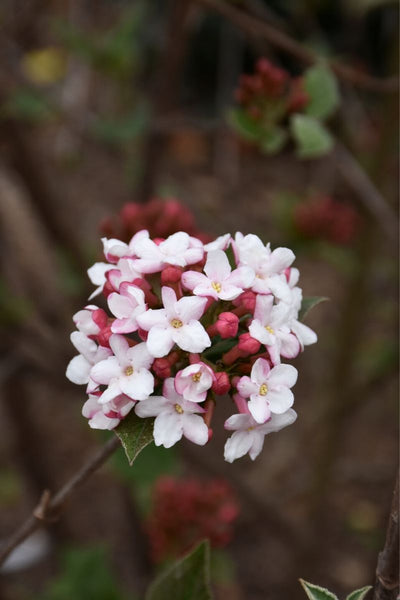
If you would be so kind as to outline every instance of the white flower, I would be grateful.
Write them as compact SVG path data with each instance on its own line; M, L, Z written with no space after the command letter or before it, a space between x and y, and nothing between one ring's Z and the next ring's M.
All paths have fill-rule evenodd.
M121 283L126 282L132 283L137 279L142 279L142 275L135 270L133 266L134 262L132 258L120 258L116 266L111 269L107 272L106 278L115 290L118 291Z
M144 293L141 289L134 285L125 282L120 285L119 293L111 293L107 299L110 310L117 318L112 324L111 329L112 333L130 333L138 330L137 320L137 316L141 314L146 310L145 297Z
M291 265L295 258L294 252L287 248L277 248L271 252L270 244L264 245L258 236L251 234L244 236L239 231L235 237L235 241L233 247L238 265L248 265L254 269L256 276L252 288L254 292L265 294L273 293L279 299L289 302L291 301L291 291L286 278L284 271Z
M207 396L207 392L211 387L215 378L214 373L211 368L202 362L198 362L190 365L176 374L175 381L175 388L177 392L183 396L185 400L196 402L203 402Z
M93 312L100 310L97 306L93 305L88 305L83 309L74 314L73 320L78 330L87 336L93 335L97 335L101 329L98 324L94 321L93 316Z
M227 419L224 426L228 430L234 431L233 435L228 439L225 445L224 452L225 460L231 463L236 459L241 457L248 453L253 461L260 453L264 444L264 436L272 432L276 432L287 426L292 424L297 418L297 413L292 409L290 409L282 414L273 414L266 423L260 424L255 421L250 414L236 414Z
M297 371L293 366L280 364L271 369L267 360L260 358L255 361L252 369L250 378L246 376L240 378L237 387L240 395L245 398L251 397L248 403L248 409L256 422L263 423L270 417L271 413L281 414L291 407L294 401L294 396L289 388L293 387L297 380Z
M143 238L135 244L135 251L138 257L134 262L134 268L143 273L153 273L161 271L164 266L169 265L184 267L191 264L194 264L202 260L204 252L202 242L184 232L177 232L170 236L165 240L158 244L148 238Z
M83 333L79 331L74 331L70 337L71 341L80 354L74 357L69 363L66 372L66 377L72 382L79 385L88 384L88 391L93 391L97 386L91 379L90 373L93 366L99 362L104 360L112 354L110 349L102 346L98 346L94 341L90 339Z
M106 429L111 430L118 426L121 420L128 414L135 404L130 398L124 395L119 395L109 402L103 404L99 403L99 395L89 395L88 399L83 406L82 411L82 415L89 419L89 426L94 429Z
M101 293L106 282L106 272L113 268L112 264L100 262L96 262L93 266L89 268L87 272L90 280L94 285L98 286L94 291L89 297L89 300Z
M96 364L91 371L91 377L97 384L108 386L99 399L99 403L106 403L123 394L134 400L143 400L149 396L154 390L154 378L149 369L153 361L153 357L149 353L145 343L136 344L136 346L130 347L124 336L116 334L110 336L109 342L114 355Z
M205 296L209 296L215 299L232 300L238 297L244 290L252 285L255 275L252 268L244 266L236 269L232 271L229 262L227 255L221 250L213 250L208 253L207 260L204 269L205 275L196 271L187 271L182 274L182 282L185 287L193 291L194 295Z
M205 411L200 406L193 402L185 400L181 395L176 392L173 378L169 378L165 380L163 388L163 396L152 396L136 405L135 410L136 414L140 417L156 417L154 424L154 441L157 446L162 445L167 448L171 447L182 438L182 436L199 445L203 445L207 443L208 439L208 428L203 419L200 415L194 413L202 413Z
M291 333L289 324L291 320L292 310L291 306L283 302L273 305L274 299L272 295L258 295L256 299L254 318L249 327L249 332L252 337L262 343L266 346L274 365L280 363L280 354L286 358L294 358L300 353L300 344L296 336Z
M208 252L215 250L225 250L229 245L232 239L230 234L228 233L223 235L222 235L217 238L213 241L205 245L204 244L204 249L207 253Z
M162 357L169 353L175 343L183 350L195 353L201 352L212 343L206 331L199 321L208 299L197 297L184 297L177 301L175 292L171 288L164 286L162 290L162 297L164 308L155 310L150 309L138 316L137 321L140 328L148 331L147 346L150 353L155 357Z
M310 345L317 342L317 335L312 329L297 319L298 313L301 307L302 301L302 290L298 287L294 287L292 290L292 302L291 306L292 310L291 318L289 323L291 330L296 336L299 341L302 351L306 345Z

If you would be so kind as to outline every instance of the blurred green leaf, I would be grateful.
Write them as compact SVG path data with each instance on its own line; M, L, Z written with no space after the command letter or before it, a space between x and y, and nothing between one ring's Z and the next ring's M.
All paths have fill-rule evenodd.
M302 579L299 580L309 599L310 600L338 600L337 596L335 595L325 588L323 588L314 584L309 583Z
M97 548L79 549L73 549L65 553L62 562L62 571L58 578L51 582L44 594L43 600L123 600L126 598L118 588L118 582L111 572L104 548Z
M372 586L366 586L362 588L354 591L350 594L347 596L346 600L364 600L365 597L370 589L372 589Z
M274 154L279 152L283 147L287 140L288 136L287 132L283 128L279 127L275 127L264 133L260 141L260 149L266 154Z
M21 88L14 91L0 107L0 117L10 117L34 123L49 120L56 115L56 111L44 94L36 90L25 88Z
M93 133L104 141L113 144L122 144L131 141L144 133L148 123L148 110L144 105L140 105L132 112L118 119L103 118L99 118L93 123L92 128Z
M132 410L121 422L117 428L114 431L121 441L130 465L132 465L139 453L149 444L153 441L153 419L147 419L139 418Z
M318 119L324 119L330 116L336 109L340 102L340 96L336 77L328 67L322 64L318 64L310 68L305 72L304 79L305 90L308 94L310 99L305 108L307 114Z
M256 141L259 139L262 132L260 124L251 117L243 110L239 108L236 108L229 111L227 115L227 121L238 134L245 139L251 141Z
M321 303L329 300L329 298L325 297L304 297L302 301L301 308L299 312L299 317L298 317L300 321L303 321L312 308L316 306Z
M211 347L206 349L203 353L203 356L208 360L212 361L221 357L221 355L225 353L231 349L231 348L237 344L237 339L235 338L223 339L222 341L219 336L215 336L214 339L216 342Z
M328 130L315 118L307 115L295 114L291 117L290 124L292 133L297 145L297 153L300 158L316 158L326 154L333 149L334 142L332 137Z
M190 553L180 560L176 562L156 579L151 585L146 595L146 600L212 600L210 585L210 558L209 541L203 541Z
M34 310L28 299L15 295L9 288L4 281L0 281L0 326L8 326L17 325L23 322L31 315Z

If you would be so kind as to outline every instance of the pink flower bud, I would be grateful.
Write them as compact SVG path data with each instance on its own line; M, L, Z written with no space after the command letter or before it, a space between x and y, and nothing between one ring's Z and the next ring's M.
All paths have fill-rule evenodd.
M239 340L238 347L243 357L244 356L248 356L255 353L259 351L261 345L259 341L251 337L250 333L246 333L239 336Z
M111 327L112 322L109 322L111 323L102 328L98 335L97 334L97 339L100 346L109 347L109 339L112 334Z
M230 312L224 312L219 315L216 324L216 329L220 336L224 339L237 336L239 320L238 316Z
M95 324L101 329L102 329L107 325L108 319L107 313L102 309L97 309L92 312L92 318Z
M174 266L169 266L165 268L164 268L162 272L161 273L161 282L164 286L170 283L176 283L180 281L181 279L182 274L182 270L178 267Z
M228 374L225 372L215 372L215 378L214 382L212 386L212 391L217 395L224 395L228 393L231 387Z
M238 307L234 312L240 316L241 316L247 313L253 314L255 309L256 298L256 294L250 290L246 290L248 291L243 292L240 296L233 301L234 306Z
M164 379L165 379L171 376L171 367L170 363L168 359L164 357L165 358L156 358L153 363L152 368L154 372L159 378Z

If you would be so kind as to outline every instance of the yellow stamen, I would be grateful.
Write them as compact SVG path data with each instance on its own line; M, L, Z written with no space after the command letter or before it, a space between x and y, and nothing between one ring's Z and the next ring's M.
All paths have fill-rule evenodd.
M127 376L131 376L134 372L134 370L133 366L129 365L131 366L126 367L125 371L125 375Z
M255 428L252 426L248 428L247 427L247 431L249 431L249 432L253 430Z
M222 288L221 284L218 282L212 282L211 287L218 293L220 293Z
M173 328L179 328L183 326L183 324L181 320L176 318L171 320L171 324Z
M274 334L275 332L273 328L271 326L267 325L266 327L265 325L265 329L271 334Z
M183 414L184 410L183 409L179 404L175 404L174 406L175 410L178 414Z
M192 375L192 381L196 383L200 381L201 377L201 373L199 372L200 373L196 373Z
M260 386L259 393L261 396L265 396L268 392L268 388L266 383L264 383Z

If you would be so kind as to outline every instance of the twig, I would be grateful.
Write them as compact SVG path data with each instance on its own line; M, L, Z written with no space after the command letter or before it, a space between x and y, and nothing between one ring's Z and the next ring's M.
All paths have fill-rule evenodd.
M238 27L250 35L266 39L269 43L286 52L294 56L306 64L313 64L320 60L320 56L307 48L265 21L258 19L222 0L195 0L200 4L220 14L231 21ZM392 77L385 79L381 79L359 71L351 67L342 64L336 61L329 61L330 67L340 79L350 82L354 85L374 92L383 93L393 92L399 89L399 81L397 77Z
M113 453L120 445L119 439L115 435L74 475L53 497L47 489L43 493L39 503L25 522L13 533L0 552L0 566L17 546L31 535L35 531L45 524L58 519L63 509L66 502L77 488L87 480Z
M395 600L399 591L399 574L398 570L399 560L399 479L397 475L397 479L394 491L391 509L384 548L378 557L378 561L376 573L376 583L375 583L373 600Z

